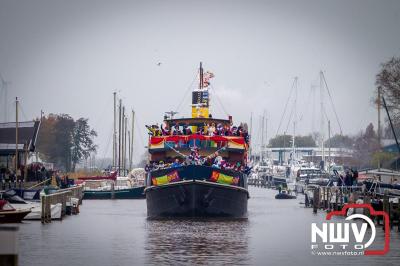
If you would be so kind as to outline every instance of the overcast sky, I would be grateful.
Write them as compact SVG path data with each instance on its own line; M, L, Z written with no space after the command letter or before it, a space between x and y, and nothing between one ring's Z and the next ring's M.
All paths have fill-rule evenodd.
M214 117L225 117L230 113L236 122L249 121L253 111L254 129L264 109L268 118L268 137L275 136L295 76L299 78L297 115L299 119L297 129L299 133L306 134L320 128L319 89L319 70L324 72L344 133L353 134L366 127L369 122L376 122L377 116L371 101L375 87L374 82L381 63L400 54L400 1L234 1L26 1L0 0L0 73L8 83L8 114L10 120L14 115L13 99L18 96L21 102L23 120L38 117L42 108L45 113L67 113L75 118L86 117L99 135L95 142L99 145L98 157L111 156L112 111L112 92L117 91L128 109L134 108L138 117L135 135L135 161L144 153L147 137L144 124L161 122L165 111L176 109L196 74L199 62L216 75L213 81L212 112ZM325 91L325 111L331 121L333 134L340 131L327 95ZM190 94L181 105L179 116L190 114ZM283 133L289 120L285 117L279 133ZM316 86L314 94L309 92L312 85Z

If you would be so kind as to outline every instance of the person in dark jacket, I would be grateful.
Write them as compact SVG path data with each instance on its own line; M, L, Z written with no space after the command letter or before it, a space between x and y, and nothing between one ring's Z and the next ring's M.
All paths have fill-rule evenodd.
M353 183L352 176L350 173L351 172L347 170L346 173L345 178L344 182L345 180L345 186L352 186Z

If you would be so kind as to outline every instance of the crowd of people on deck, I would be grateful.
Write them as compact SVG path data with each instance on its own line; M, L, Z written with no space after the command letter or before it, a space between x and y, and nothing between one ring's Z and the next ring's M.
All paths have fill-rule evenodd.
M186 135L190 135L194 134L208 136L239 136L244 137L245 141L248 142L249 136L246 128L242 124L238 126L233 126L223 125L219 123L216 126L215 123L207 124L203 126L192 127L197 130L193 133L192 129L193 128L187 124L178 125L178 124L170 128L166 125L160 125L162 126L156 125L146 125L146 127L149 131L149 135L154 136L163 136Z
M171 168L176 168L181 166L194 165L202 165L211 167L219 169L227 170L240 171L245 173L250 172L250 168L244 165L240 162L230 162L226 160L216 152L208 156L204 157L199 155L198 149L192 149L190 155L186 156L182 159L183 158L176 157L173 162L168 163L163 161L156 162L154 161L150 163L145 166L145 170L148 172L150 171Z

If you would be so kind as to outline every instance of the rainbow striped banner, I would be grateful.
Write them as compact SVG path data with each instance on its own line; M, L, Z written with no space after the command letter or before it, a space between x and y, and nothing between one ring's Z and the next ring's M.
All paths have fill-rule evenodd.
M177 171L172 171L174 172L169 173L166 175L158 177L153 177L152 179L152 183L155 187L156 186L162 185L174 182L180 181L180 179L179 175Z
M221 172L213 171L210 180L213 182L215 182L223 184L234 185L238 185L239 181L239 177L235 177L220 173Z

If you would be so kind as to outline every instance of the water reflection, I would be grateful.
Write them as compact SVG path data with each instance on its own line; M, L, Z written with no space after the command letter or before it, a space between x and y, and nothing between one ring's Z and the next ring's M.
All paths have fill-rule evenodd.
M183 220L148 220L146 224L146 230L147 236L145 244L145 251L146 265L172 265L205 264L246 265L250 263L248 250L249 238L248 230L249 220L214 220L185 219Z

